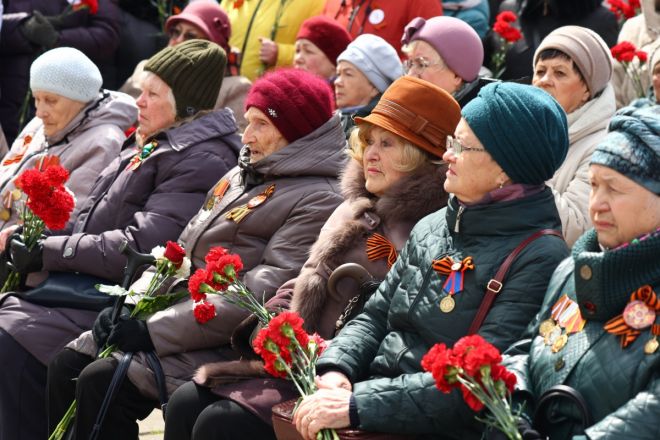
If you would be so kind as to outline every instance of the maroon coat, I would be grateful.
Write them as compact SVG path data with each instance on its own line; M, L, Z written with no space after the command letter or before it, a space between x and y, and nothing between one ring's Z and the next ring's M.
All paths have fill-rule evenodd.
M318 332L326 339L332 338L336 330L335 324L338 318L346 309L350 300L361 294L358 284L348 276L337 279L333 293L328 288L328 277L336 268L345 263L356 263L366 268L375 281L383 280L388 271L388 265L384 259L369 261L366 252L366 239L376 232L386 237L398 251L403 247L412 228L418 220L446 205L447 195L443 188L446 166L429 165L402 179L385 194L379 198L367 192L362 168L354 161L349 162L342 179L342 188L345 200L335 211L326 223L317 241L312 248L310 256L297 278L286 283L278 291L277 296L267 303L268 307L274 310L287 308L291 301L291 309L299 313L306 321L305 325L307 332ZM271 423L271 409L274 404L299 396L290 382L267 377L260 362L225 362L205 365L198 372L194 380L198 383L213 387L213 392L221 396L235 401L256 414L267 423ZM249 345L249 338L257 321L252 317L243 322L232 337L233 351L246 358L255 357ZM257 377L234 383L222 384L228 377Z

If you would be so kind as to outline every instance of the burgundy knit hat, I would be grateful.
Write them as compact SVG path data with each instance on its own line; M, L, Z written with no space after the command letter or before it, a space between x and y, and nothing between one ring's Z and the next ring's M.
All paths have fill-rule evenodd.
M320 49L326 56L332 64L336 66L336 59L346 48L352 40L351 35L340 25L335 21L325 16L317 16L308 19L303 22L297 35L296 39L305 39L310 41Z
M165 30L168 31L179 22L186 22L196 26L205 33L207 38L222 47L228 55L229 51L229 39L231 35L231 26L227 15L217 2L210 0L199 0L190 3L185 7L181 13L172 16L165 22Z
M286 140L290 143L305 136L320 127L332 117L334 104L333 93L326 80L304 70L287 68L268 73L255 81L248 93L245 103L245 110L254 107L263 112L275 126Z

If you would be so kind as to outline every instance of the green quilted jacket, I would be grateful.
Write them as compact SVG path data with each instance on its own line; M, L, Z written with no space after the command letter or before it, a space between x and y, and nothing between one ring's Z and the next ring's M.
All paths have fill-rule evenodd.
M459 393L443 394L436 389L431 374L421 372L420 360L434 343L444 343L451 346L466 333L482 300L486 286L504 260L519 243L539 230L548 228L560 230L561 225L551 192L547 188L541 192L518 200L466 207L460 206L454 197L447 207L424 218L416 225L398 259L377 291L367 303L362 313L352 320L332 342L318 362L319 371L337 369L343 371L351 380L362 430L416 434L423 438L479 438L482 427L474 419L475 415L464 403ZM502 350L518 339L538 310L551 275L555 268L569 253L564 241L554 236L543 236L528 246L514 262L494 305L478 333ZM459 260L471 255L476 269L465 272L464 291L455 295L456 307L450 314L439 311L439 302L445 296L442 287L446 277L439 275L431 267L432 261L448 255Z
M594 423L585 430L583 426L581 412L575 404L564 398L552 399L538 414L546 427L546 433L553 439L630 440L660 440L660 349L651 354L645 354L644 347L650 338L650 328L644 329L634 342L623 349L620 344L620 337L606 332L603 327L610 318L620 315L633 292L643 285L650 285L656 293L660 293L660 232L647 239L622 249L604 252L600 250L595 232L591 230L584 234L575 244L572 257L563 262L553 276L541 310L526 332L526 337L508 350L505 363L516 372L519 379L520 396L526 394L534 399L528 399L527 409L532 410L539 399L550 387L561 384L574 388L583 396ZM539 335L539 324L550 316L552 307L564 293L577 302L587 322L583 331L569 335L565 348L554 354ZM656 316L656 324L660 323L660 318Z

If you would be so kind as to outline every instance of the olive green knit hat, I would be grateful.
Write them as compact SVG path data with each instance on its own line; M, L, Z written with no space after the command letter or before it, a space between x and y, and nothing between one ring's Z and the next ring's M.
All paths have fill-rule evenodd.
M207 40L192 39L171 47L166 47L149 59L143 70L152 72L164 81L172 90L176 103L177 116L181 118L194 115L200 110L213 109L222 83L226 65L226 55L224 51L219 45Z

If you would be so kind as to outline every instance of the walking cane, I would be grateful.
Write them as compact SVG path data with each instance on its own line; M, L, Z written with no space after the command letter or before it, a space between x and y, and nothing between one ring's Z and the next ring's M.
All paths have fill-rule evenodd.
M92 431L89 436L89 440L96 440L100 432L101 425L119 387L122 383L124 379L133 356L133 353L125 353L118 365L100 408ZM143 254L138 252L130 247L126 239L119 245L119 252L127 256L127 261L122 282L122 286L125 290L129 289L134 276L138 269L142 266L155 263L155 258L150 254ZM112 324L116 324L126 299L126 295L122 295L116 299L111 316Z

